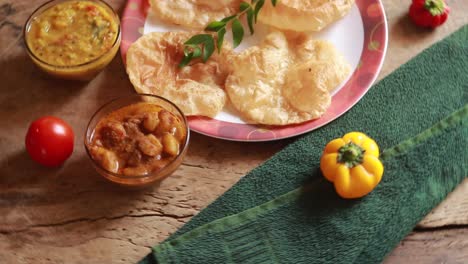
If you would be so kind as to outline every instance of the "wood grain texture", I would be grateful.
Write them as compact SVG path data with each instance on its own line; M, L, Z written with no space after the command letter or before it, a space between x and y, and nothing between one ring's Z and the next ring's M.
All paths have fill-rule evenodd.
M456 228L453 229L418 232L413 233L406 237L385 260L384 264L396 263L429 264L438 264L442 263L459 264L463 264L467 263L468 257L468 228Z
M458 186L456 190L447 196L447 198L420 222L417 227L421 229L428 228L462 226L468 226L468 179L465 179L463 183ZM466 239L468 240L468 236Z
M96 174L86 156L81 138L91 114L101 105L114 97L132 94L133 90L119 56L99 75L89 83L71 82L53 79L40 72L27 57L22 38L22 28L29 14L46 0L0 0L0 150L0 259L1 263L133 263L149 252L151 246L163 240L229 188L251 169L259 165L294 139L262 143L243 143L222 141L193 133L188 155L183 165L174 175L153 187L138 191L128 191L108 183ZM386 260L386 263L466 263L468 259L467 248L468 202L468 180L461 186L419 224L416 231L407 237ZM462 0L449 1L453 11L444 26L434 31L422 30L413 26L407 17L407 5L395 0L384 0L390 30L389 35L390 41L386 60L379 78L383 77L436 41L441 39L468 22L464 9L468 11L468 1ZM30 121L42 115L58 115L71 124L77 136L74 155L59 169L47 169L34 164L25 153L23 139ZM121 14L126 0L107 0Z

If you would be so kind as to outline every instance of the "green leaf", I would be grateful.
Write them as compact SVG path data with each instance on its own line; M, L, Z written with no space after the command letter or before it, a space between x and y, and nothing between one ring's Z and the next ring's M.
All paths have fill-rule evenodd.
M254 35L254 25L257 21L258 15L265 3L265 0L251 0L249 4L247 0L240 2L239 13L226 17L219 21L214 21L208 24L204 31L211 31L217 33L217 37L216 44L213 35L209 34L200 34L192 36L191 38L184 43L184 56L178 67L185 67L193 58L202 58L203 62L206 62L217 48L220 54L227 30L226 27L231 22L231 27L233 39L233 47L235 48L239 46L243 39L244 35L244 29L239 19L245 14L247 15L247 21L250 33ZM271 0L272 5L276 6L278 0ZM372 45L373 49L377 45Z
M186 66L191 60L193 56L193 53L188 53L190 54L186 54L183 58L181 62L179 63L178 67L181 68Z
M233 15L225 18L220 21L224 22L228 22L233 19L237 17L237 13L236 15Z
M218 37L217 41L217 45L218 53L221 53L223 43L225 34L226 33L226 29L224 28L219 31L218 30L217 37Z
M254 11L250 8L251 9L247 10L247 20L250 32L253 36L254 32Z
M195 35L185 42L184 45L196 45L201 44L207 42L211 40L212 42L213 38L212 35L208 34L197 34L199 35Z
M202 57L203 62L206 62L213 53L215 49L215 45L213 37L212 36L209 40L204 43L204 45Z
M201 47L200 46L196 46L198 47L193 48L192 55L192 59L201 57L202 51Z
M258 1L255 6L255 24L257 21L258 14L261 9L263 6L265 1L263 0L258 0Z
M244 34L244 30L240 21L237 18L233 21L232 26L233 43L233 47L236 48L242 41Z
M209 24L208 25L205 29L205 31L209 31L218 32L220 29L225 27L226 26L226 22L220 21L214 21Z
M252 7L251 6L249 3L243 1L243 2L240 3L240 12L242 12Z

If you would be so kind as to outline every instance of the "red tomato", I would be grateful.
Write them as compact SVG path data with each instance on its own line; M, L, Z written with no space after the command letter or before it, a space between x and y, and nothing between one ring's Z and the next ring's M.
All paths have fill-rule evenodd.
M36 120L31 123L26 136L25 143L27 151L33 160L45 166L52 167L58 166L64 162L65 160L69 158L73 151L74 143L74 134L72 128L64 121L56 117L46 116Z

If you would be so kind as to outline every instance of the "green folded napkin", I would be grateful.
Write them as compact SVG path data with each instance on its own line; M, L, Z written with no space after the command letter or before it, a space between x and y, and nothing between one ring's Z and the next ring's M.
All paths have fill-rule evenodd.
M409 233L416 224L468 175L468 26L464 26L449 37L429 48L374 86L364 98L345 115L327 126L304 135L248 174L229 190L163 243L154 247L151 253L139 263L378 263ZM350 131L363 131L378 142L381 148L385 171L382 181L372 193L362 199L348 200L339 198L334 191L333 185L325 180L318 169L323 147L332 139L339 137Z

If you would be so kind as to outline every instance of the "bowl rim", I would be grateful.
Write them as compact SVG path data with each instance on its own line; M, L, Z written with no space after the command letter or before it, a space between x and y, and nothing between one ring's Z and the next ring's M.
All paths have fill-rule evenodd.
M23 28L23 40L26 47L27 53L42 64L51 67L58 69L71 69L78 68L86 66L91 65L97 62L102 58L107 55L111 52L113 48L120 45L121 39L121 22L119 16L116 12L108 3L103 0L51 0L44 3L35 9L28 18ZM37 56L31 49L28 44L27 35L29 31L30 25L34 18L41 14L50 8L63 2L73 2L71 1L82 2L98 2L102 4L112 12L112 16L117 24L117 35L111 47L105 52L99 56L89 61L83 63L72 65L56 65L45 61ZM41 12L38 11L44 8Z
M124 179L143 179L148 178L156 174L157 175L162 173L168 170L171 166L173 164L183 158L188 148L190 135L190 130L186 116L183 112L176 104L169 100L161 96L150 94L140 93L136 93L136 94L118 97L111 100L105 103L96 110L91 117L86 127L86 130L84 136L84 143L87 155L92 161L93 165L104 171L114 177ZM183 147L179 152L176 158L169 163L161 169L155 172L149 172L145 174L139 175L126 176L122 174L116 173L109 171L101 166L98 162L93 159L87 144L88 140L88 132L90 129L91 123L94 119L103 109L111 104L121 100L132 98L132 97L137 98L146 97L150 97L158 99L163 101L171 105L177 110L181 117L187 132ZM95 133L94 132L95 127L93 127L91 132ZM125 107L124 105L119 108ZM160 177L156 177L157 180ZM91 134L90 140L92 136Z

